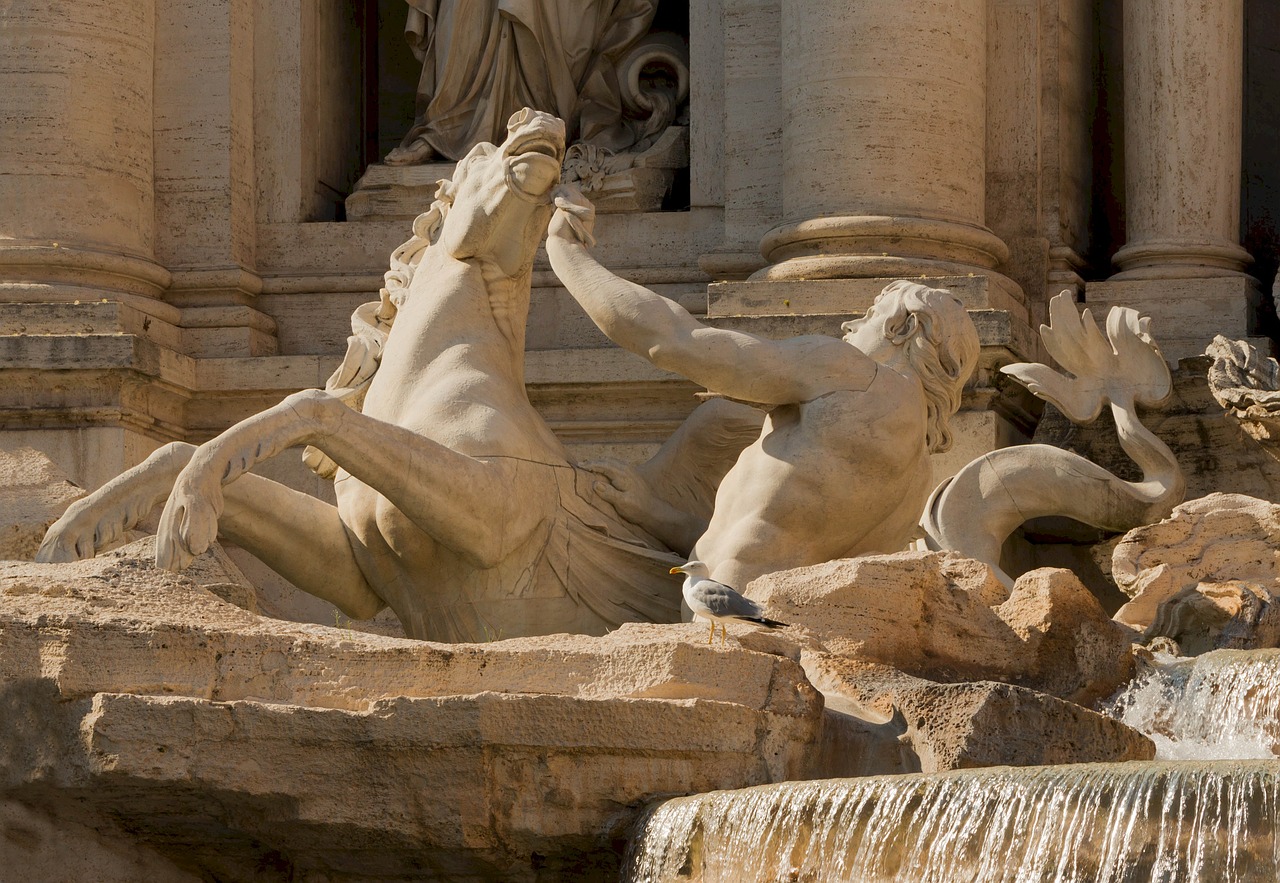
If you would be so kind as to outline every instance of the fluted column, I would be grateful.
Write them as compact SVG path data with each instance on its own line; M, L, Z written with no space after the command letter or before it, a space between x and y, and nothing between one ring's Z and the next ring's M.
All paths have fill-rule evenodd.
M1241 274L1251 258L1239 244L1243 55L1243 0L1124 0L1125 161L1127 243L1113 258L1121 272L1113 279L1192 278Z
M0 28L0 283L4 284L0 300L49 300L118 292L157 298L169 282L169 274L153 260L155 231L152 121L154 0L78 0L74 3L43 0L13 0L5 5Z
M1007 246L984 225L987 0L904 0L897 2L790 0L782 4L782 88L786 117L783 135L783 222L764 236L760 249L771 265L752 278L797 279L958 274L993 268L1007 257Z

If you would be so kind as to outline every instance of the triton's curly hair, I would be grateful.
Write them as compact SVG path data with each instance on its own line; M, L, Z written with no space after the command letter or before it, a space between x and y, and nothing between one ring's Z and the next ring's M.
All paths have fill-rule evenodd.
M948 420L959 409L963 388L976 364L980 348L977 331L963 304L954 294L944 289L935 289L900 279L886 286L877 298L877 303L893 310L885 319L885 335L891 339L904 339L908 361L921 381L927 402L927 425L926 444L930 452L944 452L953 444Z

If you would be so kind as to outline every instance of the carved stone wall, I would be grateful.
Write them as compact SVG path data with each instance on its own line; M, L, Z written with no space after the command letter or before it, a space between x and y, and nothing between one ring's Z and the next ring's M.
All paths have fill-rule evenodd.
M92 488L170 439L200 441L299 388L319 385L343 352L351 309L376 294L388 253L407 236L404 221L341 222L340 205L368 158L365 106L369 3L309 4L299 0L83 3L64 11L21 0L8 11L0 43L0 172L0 426L9 441L46 449L76 482ZM811 1L784 9L779 0L714 0L689 5L690 90L688 211L602 215L598 230L602 263L723 323L770 335L835 331L840 320L861 311L888 274L933 272L919 260L942 260L975 312L984 342L983 371L967 396L961 444L966 456L1023 438L1035 422L990 374L1002 362L1037 357L1034 333L1048 295L1066 286L1103 305L1130 297L1098 262L1108 197L1124 204L1124 165L1094 133L1124 129L1106 114L1125 111L1106 11L1097 0L1010 0L953 8ZM530 396L578 454L645 455L694 407L693 386L611 348L540 261L536 269L528 339ZM1254 333L1255 288L1239 274L1224 279L1164 281L1137 305L1157 314L1156 331L1170 356L1186 355L1206 332ZM824 226L818 253L845 255L827 280L746 277L794 261L779 236L798 224ZM795 50L806 34L833 38L853 27L861 35L858 50L833 68ZM1249 66L1245 108L1265 108L1276 80L1255 60ZM1226 180L1241 173L1229 156L1187 160ZM919 61L941 47L964 48L955 64L922 68ZM313 490L299 466L281 461L276 475ZM934 132L932 109L954 115L953 124ZM859 64L881 72L876 82L858 78ZM832 216L855 220L847 231L830 227ZM911 235L942 224L945 237ZM1249 180L1250 192L1266 193L1266 181Z

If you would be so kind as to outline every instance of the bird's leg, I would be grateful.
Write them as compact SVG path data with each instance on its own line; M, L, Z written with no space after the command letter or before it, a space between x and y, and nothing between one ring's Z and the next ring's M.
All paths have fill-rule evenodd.
M715 620L709 620L710 624L710 631L707 644L711 644L714 637L715 632L716 624Z
M723 646L726 642L727 634L727 627L722 623L720 624L721 632L721 642Z

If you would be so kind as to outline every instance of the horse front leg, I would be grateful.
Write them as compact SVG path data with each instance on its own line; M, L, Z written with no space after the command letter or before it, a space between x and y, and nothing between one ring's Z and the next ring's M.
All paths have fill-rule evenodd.
M368 584L355 559L336 508L313 497L250 473L227 489L225 517L221 519L221 535L244 548L301 589L333 603L354 619L370 618L386 605ZM121 537L169 495L179 475L198 449L195 445L175 441L153 452L145 461L113 479L92 494L76 502L49 528L35 558L38 563L62 563L93 557L97 551Z
M525 540L546 514L541 507L527 505L521 490L522 472L541 466L507 458L484 460L462 454L402 427L361 414L324 392L310 389L287 397L279 405L245 420L199 448L178 477L162 515L157 542L157 564L171 570L181 570L215 539L223 506L222 486L244 474L254 465L298 444L309 444L324 452L348 473L379 492L423 531L479 568L493 567Z
M48 530L35 557L40 563L63 563L93 557L97 551L118 539L168 496L175 480L197 449L194 445L174 441L156 450L140 464L119 475L88 496L72 504Z

